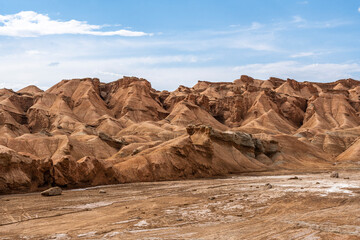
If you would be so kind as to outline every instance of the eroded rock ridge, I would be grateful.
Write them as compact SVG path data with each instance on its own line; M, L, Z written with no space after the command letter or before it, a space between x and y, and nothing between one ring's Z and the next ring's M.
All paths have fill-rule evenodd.
M15 92L8 89L0 89L0 193L38 190L51 186L67 188L127 182L166 180L218 176L233 173L294 169L311 170L331 166L336 162L357 162L360 155L360 82L352 79L345 79L330 83L298 82L294 80L273 78L264 81L245 76L232 82L221 82L217 83L201 81L191 88L183 86L172 92L155 90L147 80L133 77L126 77L110 83L103 83L95 78L64 80L44 92L35 86L30 86Z

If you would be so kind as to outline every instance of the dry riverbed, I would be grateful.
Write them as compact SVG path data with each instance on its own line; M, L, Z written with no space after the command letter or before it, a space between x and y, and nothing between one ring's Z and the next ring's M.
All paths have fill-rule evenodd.
M236 176L220 179L209 179L126 184L64 191L62 196L44 197L37 193L0 196L0 239L120 239L319 239L360 239L360 171L340 172L340 178L330 178L329 173L297 175L298 179L290 179L296 175L268 176ZM264 185L269 182L273 188ZM107 193L98 193L102 189Z

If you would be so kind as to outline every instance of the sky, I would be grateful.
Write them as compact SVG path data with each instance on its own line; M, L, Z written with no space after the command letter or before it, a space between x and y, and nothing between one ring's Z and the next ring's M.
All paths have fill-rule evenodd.
M329 82L345 78L360 79L360 0L199 0L23 0L0 0L0 88L4 87L18 90L29 85L36 85L45 90L63 79L97 77L103 82L115 81L123 76L134 76L144 78L151 82L153 88L160 90L175 90L179 85L194 86L198 80L207 81L233 81L241 75L247 75L260 79L266 79L270 77L289 78L301 81Z

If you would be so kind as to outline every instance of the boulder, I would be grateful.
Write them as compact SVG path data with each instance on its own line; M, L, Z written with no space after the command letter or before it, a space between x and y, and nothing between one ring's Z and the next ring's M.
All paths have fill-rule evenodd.
M330 175L331 178L339 178L339 173L334 171L334 173L333 171Z
M291 177L287 180L298 180L300 179L296 176L292 177Z
M54 187L50 188L42 192L41 193L42 196L54 196L61 195L62 193L62 189L59 187Z

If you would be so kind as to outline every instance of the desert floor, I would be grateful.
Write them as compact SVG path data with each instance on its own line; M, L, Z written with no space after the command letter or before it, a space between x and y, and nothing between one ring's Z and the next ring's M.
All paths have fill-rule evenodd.
M39 193L8 195L0 195L0 239L166 239L342 239L360 239L360 170L340 171L340 178L330 178L330 173L297 174L275 176L260 174L256 176L230 176L226 178L125 184L63 191L62 196L44 197ZM265 187L265 183L270 183L272 188ZM300 179L289 179L296 176ZM99 193L103 189L107 193Z

